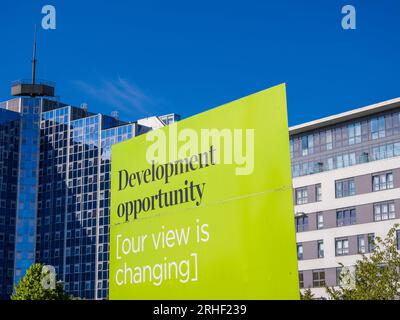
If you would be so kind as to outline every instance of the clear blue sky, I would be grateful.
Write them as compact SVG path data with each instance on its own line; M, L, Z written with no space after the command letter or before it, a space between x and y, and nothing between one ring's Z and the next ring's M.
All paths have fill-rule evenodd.
M118 109L122 118L132 120L148 115L175 112L186 117L283 82L287 82L290 125L400 96L400 0L388 0L338 1L334 0L226 1L209 0L195 1L123 1L29 0L17 1L3 0L0 5L0 101L9 99L11 81L21 78L29 78L34 23L41 24L41 7L46 4L55 5L57 12L57 30L38 30L38 77L57 82L57 93L63 102L76 105L86 101L92 111L107 113ZM341 25L341 7L346 4L355 5L357 12L357 30L342 30Z

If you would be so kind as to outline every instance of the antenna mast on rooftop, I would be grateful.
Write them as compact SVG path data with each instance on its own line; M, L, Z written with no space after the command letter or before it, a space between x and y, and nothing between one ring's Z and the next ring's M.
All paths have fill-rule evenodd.
M36 75L36 61L37 63L36 56L36 40L37 26L35 23L34 35L33 52L32 69L32 85L35 85Z
M36 57L37 41L37 25L35 24L34 36L33 47L32 72L32 76L31 80L21 80L13 82L11 88L11 94L14 96L19 96L40 97L55 97L55 84L47 81L39 80L37 82L36 75L36 67L37 61Z

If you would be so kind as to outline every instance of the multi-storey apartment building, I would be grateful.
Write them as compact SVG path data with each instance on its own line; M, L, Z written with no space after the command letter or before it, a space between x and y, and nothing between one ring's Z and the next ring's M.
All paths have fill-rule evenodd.
M291 152L297 236L297 247L300 287L304 289L310 287L317 297L327 296L323 285L336 286L341 272L339 262L350 267L359 259L361 254L370 252L372 248L372 239L376 236L385 237L390 228L396 223L400 223L400 98L358 109L299 125L290 128L290 152Z
M85 105L79 108L58 102L53 98L54 88L52 84L44 83L14 83L12 94L18 97L0 104L0 298L8 299L14 286L33 262L39 262L54 266L59 280L63 281L67 293L84 298L93 299L102 299L108 296L110 190L111 145L129 139L155 128L160 127L178 120L179 116L174 114L158 117L151 117L134 122L120 121L118 117L92 113L88 111Z

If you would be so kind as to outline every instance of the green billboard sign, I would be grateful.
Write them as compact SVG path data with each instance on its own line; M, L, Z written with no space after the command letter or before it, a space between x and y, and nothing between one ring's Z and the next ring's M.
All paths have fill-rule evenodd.
M285 85L281 85L260 92L116 145L112 149L110 259L110 299L298 299L299 295L290 164Z

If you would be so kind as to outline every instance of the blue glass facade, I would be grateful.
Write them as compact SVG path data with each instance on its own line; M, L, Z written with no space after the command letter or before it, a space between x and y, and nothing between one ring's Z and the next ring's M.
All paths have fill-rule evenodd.
M14 252L15 244L15 228L16 214L17 192L18 178L20 130L20 114L0 108L0 299L7 299L13 287L14 275L14 262L15 256Z
M73 107L45 98L18 98L0 105L0 168L1 172L0 183L6 184L5 189L0 194L0 254L1 298L5 299L9 297L13 286L25 273L26 269L35 261L54 266L59 280L63 281L67 293L87 299L106 299L108 295L110 194L111 146L152 129L133 123L125 122L109 116L90 113L86 109ZM177 115L172 114L158 118L166 125L179 119ZM1 158L3 153L8 155L5 159Z
M59 278L63 280L68 293L88 299L106 298L108 294L108 244L110 157L111 145L135 136L135 124L122 125L120 121L103 115L82 114L80 109L68 106L42 113L41 134L43 140L40 165L41 179L39 187L39 206L37 260L55 266ZM121 125L113 128L107 128L114 125Z
M111 161L111 145L124 141L133 137L137 134L137 126L134 124L128 124L119 127L108 129L102 131L100 166L100 174L99 217L98 241L97 262L96 270L97 276L96 291L97 289L97 298L102 299L107 298L108 294L108 281L109 259L109 241L110 237L109 233L110 213L110 183Z
M39 118L41 107L42 99L30 98L21 98L20 103L21 104L20 111L21 115L20 128L19 170L17 197L15 239L15 264L14 283L18 282L25 272L35 261L37 208L39 159L40 143Z
M66 216L65 212L67 200L67 188L66 171L67 155L66 150L70 116L70 107L63 107L49 111L42 111L40 124L41 130L41 143L40 154L38 196L38 206L36 260L50 265L54 265L59 279L64 280L64 265L65 223Z

